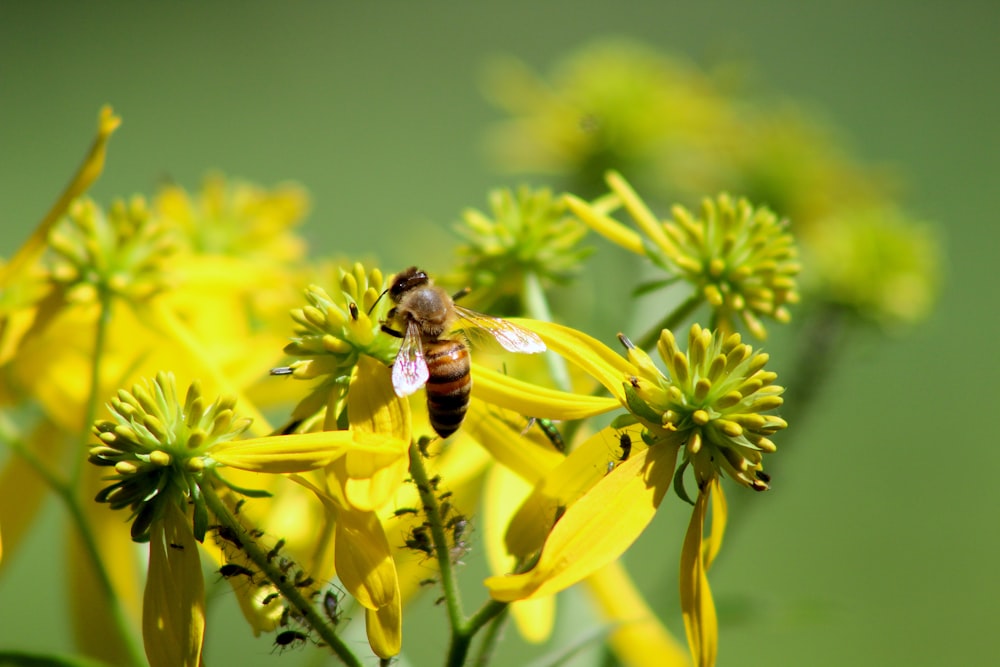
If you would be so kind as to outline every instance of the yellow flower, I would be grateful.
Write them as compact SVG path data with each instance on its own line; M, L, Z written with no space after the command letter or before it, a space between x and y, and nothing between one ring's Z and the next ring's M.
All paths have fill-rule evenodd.
M768 317L784 324L791 320L786 304L798 303L799 295L795 277L800 270L796 249L786 223L766 209L755 209L745 200L734 201L727 195L703 200L701 215L697 217L682 207L674 206L672 220L659 221L620 174L611 171L606 177L612 191L640 228L642 235L625 227L597 206L589 204L573 196L566 196L569 207L591 228L626 249L649 259L667 275L657 284L664 286L677 280L685 280L695 291L680 311L684 314L704 302L710 306L715 327L727 333L734 331L737 319L757 338L767 336L761 317Z
M525 572L486 579L492 597L505 602L546 597L586 578L619 557L646 528L674 479L677 454L683 451L684 467L693 467L699 492L681 559L682 603L691 647L697 664L713 664L715 643L715 617L705 573L721 543L725 512L718 480L724 474L755 490L767 489L768 476L762 471L762 454L776 450L769 436L786 426L784 420L766 413L781 405L781 388L774 385L775 374L762 370L768 357L741 344L738 333L723 338L693 325L686 354L678 351L669 330L662 333L659 351L671 374L666 377L643 351L627 343L628 361L619 359L598 342L580 335L566 336L555 326L535 329L551 349L565 348L568 360L587 366L630 412L583 443L539 481L512 520L506 534L507 549L522 562L534 563ZM707 543L702 537L709 494L716 500L711 536ZM620 454L609 457L608 442L620 442Z
M489 196L490 210L489 214L470 209L464 212L462 222L455 227L457 232L466 242L457 249L461 264L449 282L472 289L466 300L475 308L490 308L491 312L508 313L522 311L516 305L524 300L525 285L536 280L542 290L554 284L564 284L581 269L582 262L592 249L579 246L587 228L567 212L564 201L546 189L534 190L522 186L515 192L506 189L492 191Z

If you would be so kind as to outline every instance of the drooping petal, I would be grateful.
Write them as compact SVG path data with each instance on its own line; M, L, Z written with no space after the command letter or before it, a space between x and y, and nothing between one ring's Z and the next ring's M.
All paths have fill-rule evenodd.
M502 466L492 466L487 474L484 495L484 510L482 517L487 558L492 572L501 573L509 571L515 562L508 554L504 544L504 528L509 525L512 514L531 490L530 486L518 475ZM521 636L528 642L541 643L549 638L554 624L556 601L556 596L548 596L535 599L514 602L509 609Z
M384 448L377 457L365 449L349 450L335 473L342 481L346 498L351 505L360 510L373 511L383 506L402 484L408 473L407 453L412 432L411 415L408 400L396 396L393 389L390 370L375 359L362 354L351 382L348 403L348 419L352 431L381 439Z
M584 582L595 597L603 618L614 626L608 639L619 663L631 667L688 667L690 663L687 651L668 631L648 606L632 580L620 562L612 562L590 575Z
M336 571L345 587L360 604L368 609L377 610L398 600L398 580L389 545L382 525L374 512L340 509L337 516L335 541L336 547L335 557Z
M0 475L0 524L3 528L8 557L16 552L23 538L34 525L38 511L51 489L43 478L37 474L22 455L10 455L7 460ZM66 446L65 437L49 420L44 420L35 429L26 445L38 460L56 460L60 448ZM3 424L6 437L7 424ZM0 573L4 566L0 561Z
M365 609L366 629L369 642L373 652L381 658L386 659L392 658L400 652L402 639L401 626L401 604L399 594L394 599L376 610Z
M564 455L534 442L522 436L519 430L514 428L484 402L474 398L470 404L465 427L466 432L498 462L514 472L529 483L534 483L565 459Z
M595 434L579 445L569 456L562 459L556 465L545 471L545 475L505 525L509 525L505 538L508 552L518 557L525 558L540 549L553 525L559 508L569 508L608 473L608 466L618 459L618 435L628 433L635 443L634 452L638 452L645 447L639 434L639 428L635 426L619 431L607 428ZM516 468L511 468L531 482L541 478L527 478Z
M97 136L82 164L66 188L35 230L9 262L0 267L0 290L5 289L11 280L40 257L46 246L49 233L54 224L61 218L73 200L85 192L101 173L104 165L108 140L112 134L121 125L121 118L115 115L110 106L104 106L100 112Z
M703 537L704 525L712 492L710 486L700 492L696 502L682 548L679 586L683 618L694 665L698 667L711 667L716 663L718 630L716 613L707 577L706 559L703 555Z
M67 526L66 579L69 606L77 647L88 655L99 658L111 664L123 664L131 658L127 652L127 638L122 636L122 629L114 620L114 610L76 526ZM94 502L82 502L82 510L89 525L103 566L109 578L118 604L130 618L140 619L142 611L142 565L136 557L135 547L128 530L123 530L122 517L107 510L104 505ZM105 469L88 466L83 475L83 488L81 495L89 501L104 483Z
M151 531L149 568L144 597L143 632L146 654L152 667L197 667L201 665L205 625L204 586L197 544L191 532L189 523L181 510L175 504L170 504L162 521L156 522Z
M532 570L521 574L488 578L485 583L494 599L508 601L551 595L572 585L620 556L638 537L652 519L671 482L677 451L676 447L664 444L640 451L605 476L564 513L550 533L538 562Z

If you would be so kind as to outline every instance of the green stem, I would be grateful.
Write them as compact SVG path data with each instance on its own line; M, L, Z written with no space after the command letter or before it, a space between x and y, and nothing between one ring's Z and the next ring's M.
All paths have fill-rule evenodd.
M137 641L128 617L114 589L113 583L101 557L95 534L71 484L57 477L19 438L15 437L12 425L4 418L0 425L3 440L9 445L14 452L25 460L56 494L69 512L87 557L97 578L99 587L109 603L111 614L118 632L132 665L139 667L147 663L143 650Z
M449 667L460 667L465 664L473 637L481 630L483 626L507 608L507 604L490 600L468 620L464 619L456 573L451 558L451 548L437 496L429 478L418 446L411 442L409 453L410 459L410 473L418 489L439 565L441 582L451 627L451 640L445 664Z
M659 339L662 329L668 329L672 330L687 318L703 301L703 297L699 294L695 293L667 315L644 335L638 341L634 341L635 346L644 350L648 350L655 346Z
M547 298L536 273L528 271L525 275L523 287L523 300L527 313L531 318L546 322L553 321ZM564 358L552 352L547 352L545 355L550 374L556 387L564 391L571 391L572 387L567 364Z
M296 576L291 576L281 569L281 561L269 556L268 552L258 544L257 540L231 512L210 484L203 484L201 488L207 506L218 522L230 530L239 539L241 548L248 558L260 571L281 593L289 607L297 611L306 625L310 627L344 664L350 667L361 667L361 661L336 634L336 628L324 618L295 582Z
M424 510L439 565L440 576L453 637L459 633L464 624L464 618L457 578L451 559L450 544L446 533L438 499L432 486L417 444L411 443L409 451L410 473L416 485Z
M508 606L502 603L493 603L500 607L500 611L491 617L481 642L473 664L477 667L485 667L490 663L492 659L503 628L504 628L510 615L506 613ZM485 608L483 609L492 613L493 609L488 602Z
M81 452L87 452L87 446L91 437L90 429L95 419L100 398L100 374L101 364L107 343L107 336L111 319L112 307L112 294L104 288L98 287L98 302L99 310L96 322L94 346L90 371L88 396L84 414L83 427L81 431L81 440L73 458L70 479L70 487L74 489L78 488L81 481L85 459Z

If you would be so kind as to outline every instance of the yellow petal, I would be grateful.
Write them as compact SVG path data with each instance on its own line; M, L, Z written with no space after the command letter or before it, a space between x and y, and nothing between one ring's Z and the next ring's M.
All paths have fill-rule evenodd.
M373 358L366 355L360 355L350 386L348 410L348 419L352 430L365 431L371 433L392 434L406 443L410 443L412 427L408 401L397 397L393 388L390 369Z
M619 456L618 438L624 433L628 433L634 443L632 452L637 453L646 447L640 436L640 426L635 426L618 431L610 428L604 429L586 440L570 454L549 470L545 476L519 508L512 519L503 525L509 525L505 539L509 553L524 559L540 549L553 525L558 509L570 507L607 474L609 464L615 464Z
M606 180L611 188L619 197L623 205L647 237L672 257L677 254L677 246L664 232L663 225L648 208L638 195L619 173L610 170L606 176ZM646 254L644 249L641 254Z
M366 629L369 642L373 652L382 659L388 659L398 654L400 650L402 637L401 620L402 613L400 599L398 594L392 601L376 610L365 609Z
M620 556L638 537L652 519L658 506L671 483L677 451L677 447L661 445L637 452L603 478L566 511L550 533L538 562L533 569L523 574L488 578L485 583L494 599L508 601L551 595L572 585Z
M51 489L46 482L22 456L13 454L8 457L0 476L0 523L3 527L8 556L16 552L26 534L35 524L39 508ZM28 442L24 443L36 459L43 461L57 461L62 455L59 450L69 445L64 433L57 429L52 422L45 420L36 427ZM4 437L13 432L13 426L3 425ZM0 419L6 420L6 415L0 415Z
M514 378L473 363L473 374L475 386L473 396L489 404L496 405L520 414L558 420L567 420L580 419L604 413L620 406L619 402L611 398L564 392L546 388Z
M284 473L302 472L324 467L353 448L358 448L375 456L385 456L383 445L385 439L367 434L356 434L350 431L330 431L313 433L270 436L218 444L210 450L211 455L219 464L253 472Z
M679 586L683 618L694 665L698 667L710 667L716 663L718 631L716 613L708 581L703 550L703 529L712 493L710 488L699 493L683 544L680 566L680 582Z
M593 230L617 245L635 254L644 256L645 252L640 235L604 213L597 210L590 204L572 195L566 195L565 200L568 206L578 218Z
M367 449L350 450L332 473L343 482L345 495L349 503L357 509L371 511L383 507L402 484L408 473L408 461L406 457L412 432L411 415L408 401L397 397L392 386L390 369L369 356L361 356L349 389L348 418L352 431L362 434L371 434L372 438L381 438L384 448L376 457Z
M360 604L368 609L377 610L398 600L399 596L397 575L390 549L383 527L375 513L346 509L338 511L336 524L335 549L335 565L337 573L345 587Z
M146 653L151 667L195 667L200 665L205 627L204 586L198 548L184 514L173 504L169 504L164 519L154 524L149 545L150 558L144 597L143 634Z
M196 377L200 377L205 393L218 393L237 397L238 414L253 420L250 431L256 435L264 435L274 431L264 416L222 370L221 366L211 353L174 311L169 308L165 299L155 297L142 302L130 304L139 320L171 342L176 355L187 359L187 363L197 365L201 371Z
M534 483L564 460L564 455L522 436L520 429L515 429L505 420L499 417L492 407L474 397L470 404L465 427L466 432L498 462L507 467L529 483Z
M491 571L495 573L508 572L514 564L514 559L508 555L504 543L503 529L509 524L514 509L518 507L532 487L517 475L502 466L492 466L487 475L484 493L485 498L482 519L486 552ZM556 596L548 596L533 600L517 601L509 607L519 633L527 642L540 643L549 639L554 624Z
M62 217L72 201L86 191L102 172L106 155L107 143L111 135L121 123L120 117L114 115L110 106L104 106L100 112L97 135L83 163L66 188L29 238L7 264L0 268L0 290L4 290L12 279L38 259L46 247L49 232L55 223Z
M594 596L602 616L613 628L608 639L619 664L631 667L689 667L688 650L673 637L648 606L629 575L620 562L612 562L597 571L585 580L588 589Z
M113 620L115 612L76 528L68 527L67 583L71 618L78 647L88 655L98 657L111 664L123 664L131 662L127 643L130 639L122 636L120 627ZM122 516L117 512L108 511L107 506L93 502L82 502L82 509L89 524L102 564L110 579L116 600L127 617L139 620L142 610L141 567L136 550L127 530L123 530ZM88 466L83 472L81 495L89 501L107 483L105 471L94 466Z
M599 341L577 330L552 323L511 317L511 320L537 333L544 341L548 349L557 353L576 365L603 385L624 405L625 399L622 385L633 372L631 365L620 355ZM534 414L529 411L522 414Z

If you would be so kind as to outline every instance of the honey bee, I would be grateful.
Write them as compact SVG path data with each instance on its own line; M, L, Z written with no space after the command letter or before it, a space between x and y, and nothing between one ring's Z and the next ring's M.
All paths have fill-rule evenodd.
M506 320L489 316L458 306L445 290L432 284L426 273L413 266L393 277L387 292L394 305L388 315L388 322L400 325L402 332L383 323L382 330L403 340L392 368L392 379L395 392L400 397L412 394L422 386L426 386L427 404L431 425L440 437L445 438L457 431L463 420L468 407L472 382L469 350L464 336L446 337L454 328L462 328L466 336L485 331L505 349L512 352L537 353L545 351L545 345L537 335Z

